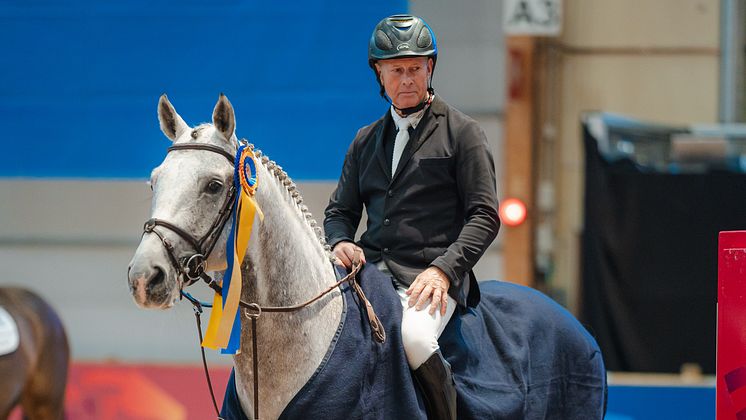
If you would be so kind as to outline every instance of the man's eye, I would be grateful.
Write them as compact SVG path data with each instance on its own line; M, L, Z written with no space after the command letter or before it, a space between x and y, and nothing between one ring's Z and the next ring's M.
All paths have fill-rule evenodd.
M215 194L221 191L223 187L223 185L220 181L214 180L213 180L208 183L206 191L211 194Z

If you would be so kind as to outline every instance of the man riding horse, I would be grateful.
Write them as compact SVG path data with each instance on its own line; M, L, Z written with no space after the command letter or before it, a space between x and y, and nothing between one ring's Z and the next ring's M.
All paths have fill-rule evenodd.
M434 92L431 82L437 58L436 38L430 27L420 18L408 15L395 15L386 18L377 24L370 39L368 53L369 63L380 85L380 93L391 105L380 119L360 129L347 152L340 178L325 213L324 228L334 254L340 264L350 268L354 253L361 248L367 261L392 277L403 307L402 338L409 365L424 396L429 418L456 419L456 393L450 367L439 350L438 339L457 307L475 307L480 301L479 287L472 268L496 236L499 228L494 162L485 134L475 121L449 105ZM368 217L367 229L357 244L353 240L365 207Z

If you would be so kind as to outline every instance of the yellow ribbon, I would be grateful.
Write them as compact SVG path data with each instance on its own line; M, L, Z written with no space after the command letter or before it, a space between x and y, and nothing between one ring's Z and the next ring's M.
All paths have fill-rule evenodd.
M206 333L202 343L203 347L214 349L225 349L228 345L235 321L236 314L239 308L242 286L241 268L252 233L255 217L259 216L260 222L265 217L254 197L258 181L249 188L244 176L241 176L240 189L236 212L234 242L234 254L229 257L233 260L230 286L226 299L225 306L223 306L222 295L215 293L211 315ZM243 174L244 158L253 158L256 166L256 161L252 151L246 148L240 159L241 165L241 170Z

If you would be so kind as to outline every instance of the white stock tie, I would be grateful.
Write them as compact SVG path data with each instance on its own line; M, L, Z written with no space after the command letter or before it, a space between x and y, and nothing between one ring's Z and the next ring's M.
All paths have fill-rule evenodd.
M398 131L395 140L393 152L391 173L392 177L396 172L402 153L410 138L408 130L411 124L408 118L402 118L395 121Z

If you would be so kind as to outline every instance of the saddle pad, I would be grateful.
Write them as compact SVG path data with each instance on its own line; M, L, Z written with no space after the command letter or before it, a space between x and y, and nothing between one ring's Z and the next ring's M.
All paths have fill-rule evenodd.
M347 284L340 288L345 300L346 310L328 353L315 373L288 405L280 416L280 420L309 419L340 420L372 419L377 420L426 420L424 405L416 392L403 348L401 334L401 306L390 278L384 275L372 264L367 264L361 272L361 286L388 334L384 344L376 343L372 337L365 310L357 297ZM221 414L223 418L231 420L243 420L247 418L242 411L235 387L235 378L232 372L227 388Z
M458 395L458 419L463 420L502 419L516 420L563 419L603 419L606 388L603 360L597 344L577 320L559 305L538 291L509 283L490 281L480 283L482 302L474 309L458 308L439 340L441 350L452 367ZM401 342L401 307L390 278L384 275L372 264L367 264L360 275L361 285L387 331L387 342L380 346L372 340L364 311L348 288L342 289L347 305L347 314L327 357L317 371L284 410L280 420L316 418L327 420L345 419L405 420L426 418L421 398L416 393ZM223 417L231 420L246 419L241 410L232 375L225 394Z
M1 356L15 352L19 346L19 337L18 328L16 322L4 308L0 307L0 356Z

